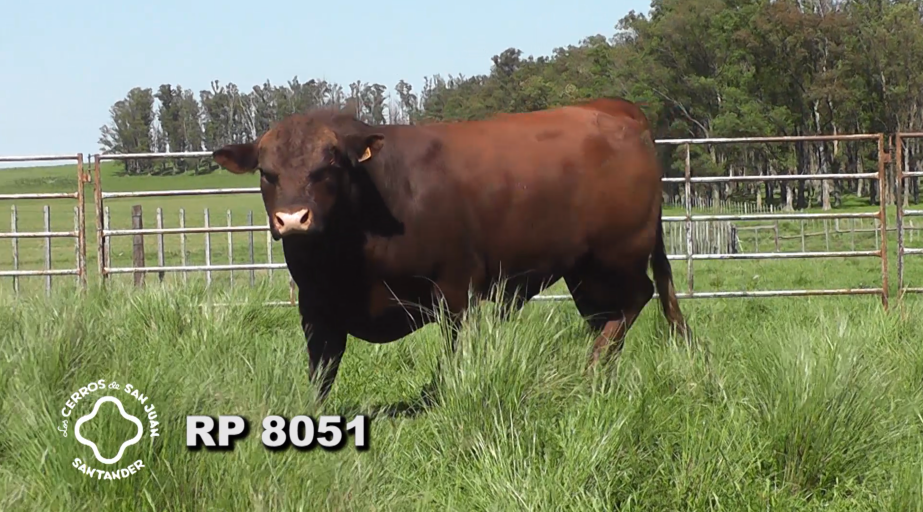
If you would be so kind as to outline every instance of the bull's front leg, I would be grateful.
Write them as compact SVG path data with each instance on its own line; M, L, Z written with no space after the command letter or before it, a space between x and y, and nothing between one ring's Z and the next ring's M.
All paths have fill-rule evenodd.
M309 379L316 387L320 403L325 400L337 376L340 363L346 347L347 334L345 330L332 327L322 321L309 321L303 318L302 325L305 334L309 364Z

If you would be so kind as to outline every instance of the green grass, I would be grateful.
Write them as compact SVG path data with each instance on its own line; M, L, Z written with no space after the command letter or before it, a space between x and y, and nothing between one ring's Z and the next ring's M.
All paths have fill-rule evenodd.
M571 303L532 303L508 323L499 322L491 307L475 309L462 334L459 356L446 359L437 326L430 326L397 343L379 346L351 340L329 402L318 408L306 379L306 361L295 309L260 307L270 291L263 287L226 292L245 305L232 308L203 308L204 289L200 282L184 288L153 287L140 291L118 286L77 299L63 290L4 303L0 313L0 510L466 510L923 510L923 353L920 302L888 315L875 302L856 298L773 299L682 302L700 345L691 349L668 337L658 306L651 303L629 335L622 358L591 372L584 366L591 339ZM144 459L146 470L123 481L93 481L69 465L75 457L93 460L90 450L59 434L60 410L71 391L100 378L134 383L157 406L162 436L128 449L127 460ZM371 413L370 451L269 451L260 444L260 419L272 413L285 416ZM189 452L184 446L185 415L242 415L251 421L251 432L232 452ZM100 438L127 437L114 419L96 426ZM442 368L431 406L419 399L441 361ZM410 405L412 413L390 413Z
M144 290L131 287L131 275L113 276L106 292L96 287L95 223L90 199L87 218L91 291L77 294L72 278L55 278L50 298L42 293L44 278L22 278L20 295L13 295L11 278L3 278L0 291L0 510L825 510L923 510L923 325L923 303L915 296L893 301L887 314L876 297L778 298L681 301L699 345L691 348L669 338L657 303L650 303L630 333L621 359L591 372L584 367L591 339L572 303L532 303L508 323L497 320L491 307L476 308L462 334L460 355L446 360L438 328L432 325L392 345L373 345L352 339L329 401L318 408L306 379L307 362L296 309L260 307L261 301L288 299L287 271L257 272L251 288L248 272L218 273L207 290L201 273L167 276L161 287L152 273ZM74 390L96 379L130 381L155 403L162 436L130 448L126 459L144 458L148 469L123 481L93 481L69 465L77 455L99 469L89 449L60 434L61 407ZM876 258L839 258L818 260L695 261L695 291L881 286L881 261ZM270 451L259 443L262 416L371 413L371 451ZM143 204L146 227L153 226L154 208L163 207L167 227L176 227L178 208L186 208L188 226L202 225L202 210L210 209L213 224L224 223L228 208L239 225L251 209L257 224L265 223L261 201L254 195L110 200L113 228L129 228L131 204ZM184 447L186 415L241 415L251 420L251 433L229 453L191 452ZM124 177L103 166L105 190L253 187L257 180L220 171L206 176ZM72 168L0 170L2 193L69 191ZM41 205L52 204L52 229L73 229L72 201L17 201L21 230L42 230ZM829 238L829 250L876 250L874 233L850 234L844 222ZM20 241L20 268L43 268L43 239ZM744 252L776 250L771 231L740 232ZM781 252L801 251L800 222L779 223ZM89 423L87 433L110 441L130 434L122 422ZM53 240L53 267L73 266L73 241ZM131 240L126 236L113 243L112 265L130 265ZM204 264L203 235L188 235L188 262ZM227 263L227 234L212 234L213 263ZM923 284L923 258L907 258L907 282ZM249 261L247 234L233 235L234 262ZM179 264L179 236L166 236L166 264ZM889 234L891 294L896 291L896 236ZM805 238L806 251L828 250L828 240L822 235ZM678 290L687 286L685 261L672 262ZM255 235L255 261L266 262L266 235ZM147 264L157 263L157 236L146 236ZM440 366L433 405L420 398ZM668 236L668 249L683 253L681 232ZM0 268L11 268L11 251L1 250ZM852 203L839 211L876 211ZM241 306L215 308L207 303L233 301ZM280 245L273 243L274 261L283 262ZM823 232L819 221L805 231Z

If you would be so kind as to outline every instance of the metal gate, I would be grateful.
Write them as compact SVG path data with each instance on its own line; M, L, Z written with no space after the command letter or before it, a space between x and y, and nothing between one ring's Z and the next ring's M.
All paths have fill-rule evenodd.
M897 265L899 294L923 292L923 286L908 286L905 279L906 256L923 254L923 248L907 247L907 218L923 216L923 210L903 207L906 179L923 177L921 170L911 172L905 159L904 144L907 139L923 138L923 133L897 133L895 137L895 182L887 179L886 166L891 161L884 134L869 134L826 136L683 139L657 140L658 145L681 146L685 159L683 177L663 177L663 183L682 184L684 215L664 216L664 223L679 223L685 227L685 253L668 255L670 260L686 260L686 290L678 290L680 298L772 297L830 295L879 295L885 308L889 299L888 270L887 201L880 199L878 211L841 213L693 214L692 198L693 185L701 183L718 183L820 180L873 180L884 198L891 182L897 185ZM693 145L718 144L780 144L797 142L810 143L827 141L877 141L877 170L873 172L822 175L790 174L747 176L693 176L690 152ZM49 207L45 205L44 230L21 231L18 225L19 216L14 205L10 231L0 231L0 239L12 239L13 264L11 269L0 269L0 277L12 277L14 287L18 292L20 278L31 276L46 276L46 293L50 293L52 276L74 275L83 288L87 283L87 243L85 231L85 184L91 179L84 169L83 154L71 155L23 156L0 157L0 162L65 161L76 162L77 183L75 192L11 194L0 194L0 200L75 199L73 230L51 231ZM693 233L697 222L768 220L796 220L800 219L877 219L876 236L882 241L876 250L772 252L735 253L725 250L709 254L696 254ZM873 257L881 260L881 285L850 288L786 289L733 291L723 290L696 290L693 262L705 260L760 260L834 257ZM110 237L118 236L180 234L202 234L244 232L268 232L268 225L237 225L171 228L111 229L106 214L105 199L135 197L200 196L232 194L259 194L259 187L117 192L106 192L100 170L100 162L139 159L190 158L210 158L211 152L104 155L94 154L94 191L97 270L103 282L109 275L126 273L205 272L209 279L213 271L286 270L285 262L247 263L212 264L208 239L206 239L206 265L168 265L115 267L111 265L108 248ZM18 239L42 239L46 240L44 269L20 269ZM74 265L70 268L52 268L51 238L74 238ZM535 300L570 300L570 295L540 295ZM294 287L290 280L290 298L277 304L295 304Z
M655 141L661 145L683 146L685 154L684 177L663 177L663 183L683 183L686 212L681 216L664 216L663 222L682 222L685 226L686 254L671 254L669 260L686 260L687 287L677 295L681 298L789 297L796 296L847 295L879 295L884 306L888 305L887 223L884 201L877 212L823 213L788 213L721 215L692 214L692 188L694 183L714 183L825 180L875 180L880 190L884 190L886 164L891 160L886 150L884 134L690 139L671 139ZM695 222L767 220L796 220L801 219L877 219L881 243L877 250L774 252L723 254L695 254L692 234ZM831 141L877 141L877 170L873 172L828 175L788 174L749 176L723 176L693 177L689 148L693 145L718 144L769 144L830 142ZM750 260L828 258L835 257L873 257L881 260L881 286L842 288L756 290L745 291L695 290L693 262L697 260ZM186 153L155 153L108 155L95 155L94 166L98 267L101 277L117 273L182 272L203 272L257 269L286 269L285 263L269 263L213 265L206 253L206 265L126 267L113 267L108 262L107 242L111 236L152 234L211 233L242 231L268 231L268 226L217 226L112 230L106 221L104 201L108 198L235 194L259 194L259 188L139 191L125 192L104 192L99 169L100 161L115 160L211 157L211 152L190 152ZM539 295L533 300L571 300L570 295ZM280 304L296 304L294 289L290 281L290 300Z
M12 269L0 269L0 277L12 277L14 293L20 293L20 278L32 276L45 276L45 294L51 294L53 276L74 275L82 289L87 287L86 257L87 249L85 233L85 210L84 185L88 179L83 170L83 153L69 155L0 156L0 162L76 162L76 173L77 183L75 192L42 193L0 194L0 201L47 199L75 199L73 229L69 231L52 231L51 226L51 210L48 204L43 206L43 231L19 231L20 214L15 204L11 209L10 231L0 232L0 239L12 239ZM44 256L44 268L35 270L20 269L19 239L45 239ZM73 238L75 243L73 268L53 268L51 238Z
M98 271L103 283L112 274L127 274L178 272L205 272L207 283L211 284L211 273L253 270L287 270L286 263L273 263L271 251L268 263L212 264L210 233L255 232L269 232L269 225L210 226L207 217L205 227L153 228L110 229L105 199L125 198L198 196L260 194L259 187L207 189L187 189L111 192L104 191L100 169L101 161L146 160L172 158L211 158L211 152L187 152L180 153L94 154L94 169L95 193L94 198L96 217ZM185 260L185 247L182 252L183 262L179 265L168 266L163 264L162 251L157 266L112 266L109 247L110 238L118 236L158 235L181 234L185 243L185 234L206 234L205 255L206 265L188 265ZM294 282L289 278L289 300L270 303L272 305L296 305Z
M687 268L687 290L677 294L678 298L782 297L790 296L853 295L880 295L883 306L887 309L889 296L887 242L887 222L885 201L879 201L879 212L855 213L786 213L730 215L692 215L692 183L764 182L769 181L846 180L870 179L877 180L879 189L884 191L886 180L886 165L890 160L890 154L885 151L885 134L858 134L854 135L792 136L732 138L674 139L658 140L657 144L683 145L685 154L685 172L682 178L664 178L663 182L684 183L685 216L664 216L663 221L684 222L686 230L686 254L669 256L671 260L685 260ZM692 233L695 221L847 219L857 219L878 218L881 244L879 250L865 251L819 251L724 254L694 254ZM708 144L741 144L811 142L825 142L829 141L877 141L877 171L865 173L813 175L804 174L740 176L692 177L690 146ZM822 258L833 257L878 257L881 261L881 286L832 289L807 289L740 291L694 291L694 260L748 260Z
M896 217L898 244L897 264L898 268L898 293L900 297L907 293L923 293L923 287L905 286L905 256L923 254L923 248L916 248L906 247L906 230L905 217L923 217L923 209L904 209L904 199L906 192L905 179L923 177L923 171L905 171L907 164L904 148L904 141L908 139L923 139L923 132L913 132L911 133L897 133L895 137L895 156L897 195L897 213Z

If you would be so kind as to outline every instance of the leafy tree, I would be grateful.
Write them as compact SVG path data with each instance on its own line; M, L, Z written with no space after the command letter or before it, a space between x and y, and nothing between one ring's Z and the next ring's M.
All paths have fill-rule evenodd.
M104 153L149 153L155 149L155 132L153 128L154 114L154 98L152 89L136 87L129 91L125 98L116 102L110 109L111 122L101 128L101 135L99 142ZM126 160L124 164L124 171L129 174L141 174L148 173L154 168L150 160Z
M106 151L210 150L226 143L252 139L289 114L325 106L344 107L369 124L414 124L486 118L498 113L534 111L603 96L618 96L639 102L650 119L657 138L686 138L869 133L923 130L923 11L923 0L652 0L648 14L630 13L615 22L612 35L594 34L545 56L525 56L519 48L507 48L492 57L489 71L473 76L426 76L419 92L403 79L392 87L357 80L345 86L318 79L302 81L296 76L283 85L262 84L242 93L235 84L214 83L195 97L191 90L165 85L156 90L135 88L110 109L111 123L102 128L100 142ZM878 169L875 143L845 142L804 142L791 144L692 145L690 159L696 175L770 175L795 172L818 178L807 181L696 185L693 192L701 198L767 201L793 210L811 206L834 207L849 193L876 204L896 198L893 175L882 192L876 189L877 181L820 179L842 173L862 173ZM684 170L684 152L681 146L662 145L657 148L669 175L680 176ZM923 167L921 143L913 139L904 142L905 172ZM177 162L173 172L215 168L207 158L197 165ZM129 173L153 172L153 165L133 161ZM913 203L919 202L918 179L908 180ZM682 188L667 183L665 193L676 197Z

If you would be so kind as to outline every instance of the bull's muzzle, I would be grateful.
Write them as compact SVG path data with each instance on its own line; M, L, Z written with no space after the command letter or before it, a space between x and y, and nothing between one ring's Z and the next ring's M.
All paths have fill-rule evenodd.
M307 232L311 225L313 220L313 213L308 209L302 209L292 212L286 212L278 211L272 215L272 220L275 230L282 236Z

